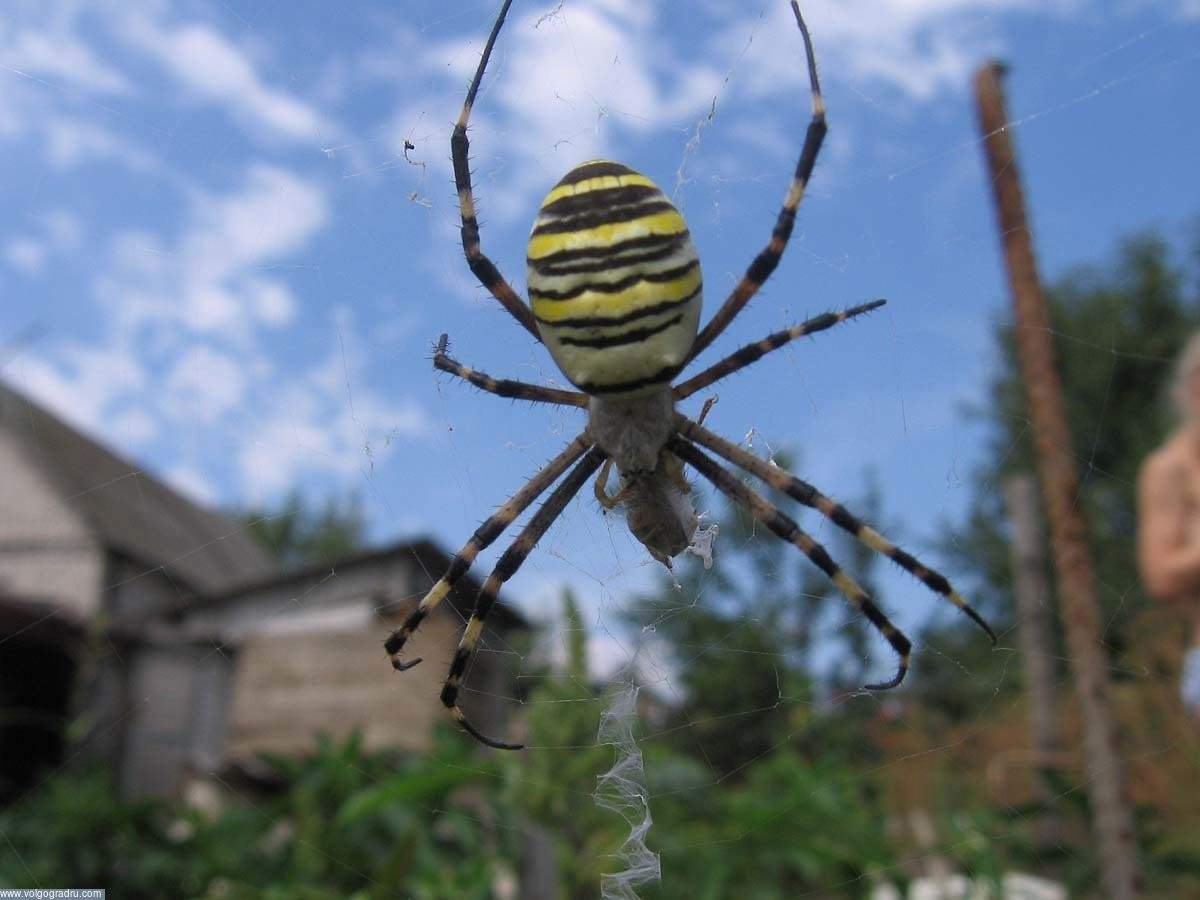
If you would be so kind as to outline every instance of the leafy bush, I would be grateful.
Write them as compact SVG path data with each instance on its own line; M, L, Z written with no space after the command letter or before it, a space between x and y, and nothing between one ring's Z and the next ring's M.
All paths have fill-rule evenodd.
M271 758L274 773L288 788L271 796L241 796L211 822L196 811L158 801L122 802L111 778L101 773L60 773L26 801L0 815L0 831L8 837L0 854L0 883L10 887L47 886L107 887L122 898L228 898L232 900L302 900L394 898L399 890L411 898L492 898L497 879L512 879L511 833L495 810L502 808L493 772L472 755L458 736L446 733L433 753L400 761L392 754L364 752L357 736L340 743L320 739L314 753L302 759Z

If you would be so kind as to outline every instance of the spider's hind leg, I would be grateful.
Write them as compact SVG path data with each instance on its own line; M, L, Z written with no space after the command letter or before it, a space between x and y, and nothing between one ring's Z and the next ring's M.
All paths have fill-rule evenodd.
M761 459L682 416L677 416L676 421L680 433L738 467L761 479L775 489L814 509L869 548L891 559L933 591L948 600L987 633L994 646L998 637L980 614L963 598L946 577L895 544L843 506L798 477Z
M496 540L505 529L539 496L585 453L591 443L581 434L535 475L495 513L480 525L466 544L454 556L446 572L430 589L402 625L389 636L384 646L394 668L399 671L407 670L421 662L420 658L404 661L400 655L407 641L424 620L452 590L457 582L465 575L480 552Z
M908 671L912 643L889 619L856 582L842 570L823 547L773 504L749 488L695 446L677 435L670 440L670 450L698 471L718 489L782 539L792 544L809 558L887 641L900 658L896 674L887 681L865 685L869 690L883 690L899 686Z
M482 634L486 617L496 602L500 588L519 568L533 549L570 501L605 458L605 452L593 447L554 490L499 560L493 572L484 583L453 660L441 693L441 700L464 730L481 742L496 749L521 749L522 745L498 741L483 734L467 719L458 704L458 697L467 668Z

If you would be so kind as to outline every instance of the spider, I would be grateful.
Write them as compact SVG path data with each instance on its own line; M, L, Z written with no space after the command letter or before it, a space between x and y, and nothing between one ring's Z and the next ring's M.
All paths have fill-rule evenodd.
M527 249L529 305L524 303L481 248L468 159L468 122L484 72L512 1L505 0L492 28L451 138L452 161L461 214L461 236L468 266L481 283L534 338L543 344L576 392L492 377L450 358L446 334L438 340L433 366L497 396L587 409L587 427L480 526L414 610L384 644L394 668L403 672L421 662L400 657L406 641L492 542L547 489L558 483L485 580L444 682L441 699L459 725L480 742L497 749L523 748L482 734L465 716L457 702L466 670L498 593L588 479L599 470L594 492L605 509L623 506L629 529L653 557L665 563L688 547L699 526L683 471L685 463L780 538L808 557L887 641L900 658L894 677L865 687L878 691L900 685L908 668L911 643L822 546L779 509L714 460L712 453L816 511L875 551L885 555L974 620L996 644L995 633L942 575L915 558L810 484L709 431L676 410L677 403L804 335L822 331L884 305L883 299L823 314L747 345L677 385L670 382L726 329L775 269L785 249L827 128L811 37L796 0L791 2L806 54L812 113L792 181L768 242L709 322L699 329L702 284L699 260L682 215L649 178L619 163L596 159L573 168L551 189L539 209ZM608 467L616 465L620 488L614 496L607 493Z

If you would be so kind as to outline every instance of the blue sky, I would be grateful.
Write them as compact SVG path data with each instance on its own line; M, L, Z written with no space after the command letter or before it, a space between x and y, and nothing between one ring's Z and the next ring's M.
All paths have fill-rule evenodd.
M548 356L476 285L461 259L447 137L497 3L40 2L10 3L0 27L0 138L7 163L0 174L0 343L4 378L199 498L218 503L265 504L296 484L312 494L361 491L379 542L428 532L451 549L582 425L577 412L528 408L481 395L431 371L430 345L445 330L459 359L497 375L561 383ZM799 457L803 474L835 495L856 497L866 467L880 473L887 520L919 548L940 521L961 511L981 434L960 415L963 404L979 400L993 361L990 332L1007 303L968 87L974 65L997 54L1013 66L1007 87L1045 275L1108 256L1119 235L1151 226L1183 239L1197 214L1195 85L1200 74L1200 3L1108 0L811 0L805 5L820 59L832 130L781 270L706 359L809 314L883 295L885 311L776 355L719 388L711 425L738 439L752 430ZM540 196L572 165L598 155L618 158L654 177L683 208L703 257L709 313L767 237L803 135L808 110L801 46L785 0L564 0L563 4L516 1L476 110L472 144L485 247L520 288L525 238ZM537 615L553 608L559 584L574 583L588 603L607 660L624 652L602 635L616 603L654 576L654 564L588 497L575 503L508 591ZM887 578L885 604L910 626L936 607L932 598L905 579Z

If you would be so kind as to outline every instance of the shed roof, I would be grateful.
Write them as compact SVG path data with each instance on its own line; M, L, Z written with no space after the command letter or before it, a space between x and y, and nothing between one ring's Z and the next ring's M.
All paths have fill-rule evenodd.
M58 490L64 500L80 513L103 545L153 568L162 567L194 592L222 592L239 583L265 578L278 571L278 565L236 522L193 502L150 473L70 425L29 398L0 382L0 427L14 436L30 460Z

